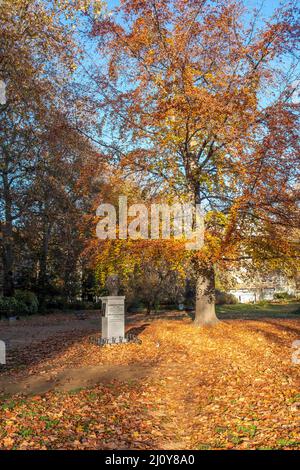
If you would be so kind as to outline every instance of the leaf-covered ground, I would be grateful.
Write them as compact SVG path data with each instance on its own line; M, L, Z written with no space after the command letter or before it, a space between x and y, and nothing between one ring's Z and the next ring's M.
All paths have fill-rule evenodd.
M20 394L2 397L0 415L0 448L9 449L253 449L300 449L300 365L292 363L292 342L300 337L300 324L298 320L266 320L254 321L230 320L221 322L214 328L196 329L188 319L180 320L157 320L138 329L142 344L119 345L100 348L91 342L91 334L84 337L67 334L52 339L18 353L21 359L14 357L15 368L3 370L2 379L20 381L45 375L50 383L50 391L41 395L26 396ZM97 385L63 391L55 386L55 376L73 370L89 370L101 365L115 372L104 380L99 375ZM129 371L126 376L119 373L123 368ZM132 374L135 369L145 372Z

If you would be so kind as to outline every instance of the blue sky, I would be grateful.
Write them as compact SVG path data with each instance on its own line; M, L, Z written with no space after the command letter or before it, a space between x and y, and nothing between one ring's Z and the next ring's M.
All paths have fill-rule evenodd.
M249 0L245 2L248 7L259 7L263 3L262 12L267 15L271 15L276 8L279 7L281 2L278 0L264 0L263 2L260 0Z
M96 50L96 41L87 38L85 34L81 35L79 32L78 37L79 41L86 51L86 55L79 68L78 73L78 81L82 84L86 83L89 86L91 94L97 96L97 85L89 80L89 76L88 69L93 70L95 73L98 67L100 70L103 63ZM244 0L245 7L250 10L249 17L250 19L252 17L251 10L254 8L260 8L260 18L265 19L271 17L274 12L282 3L280 0ZM107 0L108 11L119 5L119 0ZM267 105L269 97L266 95L261 98L261 105ZM257 22L257 26L258 28L262 20ZM247 23L247 15L245 20ZM287 61L285 65L289 65Z
M251 10L254 8L261 8L261 17L266 18L271 16L275 10L279 7L282 2L281 0L244 0L244 3L249 10ZM85 36L84 41L84 45L89 49L90 61L99 63L99 58L93 49L93 44ZM106 0L108 10L112 9L120 4L120 0ZM87 57L87 61L89 60Z
M263 5L262 12L267 15L271 15L274 10L275 9L281 4L280 0L264 0ZM244 3L249 7L258 7L261 5L262 1L260 0L249 0ZM113 8L118 5L119 5L119 0L107 0L107 4L109 9Z

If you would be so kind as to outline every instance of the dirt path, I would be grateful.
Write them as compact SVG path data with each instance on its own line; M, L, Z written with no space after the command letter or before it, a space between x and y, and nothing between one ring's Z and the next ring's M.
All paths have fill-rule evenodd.
M0 320L0 339L6 342L7 351L28 347L33 347L39 343L57 335L75 332L83 335L89 332L100 331L101 325L100 315L94 312L89 312L87 315L80 316L73 313L67 314L56 314L44 316L37 316L25 317L10 324L5 320Z
M118 380L123 382L142 379L150 375L151 371L147 366L132 365L128 366L121 365L105 366L101 366L93 366L69 369L64 370L59 372L55 370L41 375L36 375L20 380L13 379L11 380L6 377L0 379L0 392L7 396L10 395L21 394L27 396L42 395L52 390L66 392L75 391L84 388L90 388L101 383L105 385L109 383L113 380Z
M86 311L77 313L59 313L42 316L38 315L23 317L16 321L11 323L4 319L0 320L0 340L5 341L6 345L8 351L29 347L33 347L39 343L60 335L61 337L65 334L71 335L82 336L95 332L101 332L101 319L100 312L96 311ZM135 325L151 322L161 318L166 319L175 319L179 320L189 316L185 313L174 311L169 312L162 312L159 314L148 316L144 314L132 314L126 316L126 324L128 329Z

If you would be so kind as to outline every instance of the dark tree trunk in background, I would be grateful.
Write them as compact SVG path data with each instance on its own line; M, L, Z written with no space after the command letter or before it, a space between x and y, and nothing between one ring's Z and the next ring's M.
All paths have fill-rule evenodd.
M43 230L42 246L41 244L40 259L39 273L38 282L38 291L39 307L41 311L44 309L45 303L45 299L47 292L47 260L48 256L49 244L51 232L51 226L48 221L46 215L45 218Z
M152 308L152 304L153 303L149 302L147 304L147 311L146 315L148 316L151 315Z
M211 265L204 265L206 266L201 266L200 273L197 278L196 285L196 299L195 318L194 322L196 326L212 325L218 322L218 320L215 311L215 278L214 267Z
M11 194L8 176L7 162L5 161L3 170L2 174L3 186L3 192L4 206L5 220L2 224L2 247L3 269L3 296L10 297L14 296L14 279L13 275L14 263L13 236L13 229L12 206Z

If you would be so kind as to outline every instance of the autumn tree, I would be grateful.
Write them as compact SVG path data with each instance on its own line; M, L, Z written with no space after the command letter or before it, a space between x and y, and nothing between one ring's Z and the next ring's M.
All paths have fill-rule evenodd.
M184 297L186 277L186 271L188 264L188 259L183 245L180 241L166 240L157 240L153 241L139 239L141 240L106 240L98 241L93 248L95 255L91 257L97 281L100 289L105 289L108 276L117 275L120 283L120 288L126 296L127 305L139 301L146 305L148 315L152 309L156 310L161 302L167 302L178 303L179 299Z
M38 290L44 293L47 274L47 260L53 229L59 225L66 227L66 219L71 226L71 213L73 228L78 226L79 190L77 184L85 170L84 159L89 164L94 151L82 133L92 124L93 105L73 76L81 56L81 51L74 39L74 26L78 24L76 10L88 8L91 2L79 2L75 0L57 0L42 2L34 0L5 0L0 3L1 50L0 57L0 79L6 84L6 103L0 105L1 122L0 137L0 177L1 245L3 265L3 294L11 297L14 293L14 274L16 267L15 251L20 252L17 241L26 239L32 250L29 256L34 261L38 250ZM77 219L74 225L75 214Z
M242 257L275 258L293 258L295 252L289 237L290 229L299 226L299 192L295 189L300 167L298 136L297 132L299 104L293 98L297 82L297 42L299 38L298 9L295 2L287 2L268 19L261 18L259 10L253 10L251 20L243 2L236 0L123 0L111 13L93 22L92 35L97 38L101 57L101 69L95 69L94 79L101 95L100 108L103 112L105 127L109 128L114 138L111 147L122 166L136 172L142 171L155 182L162 184L170 191L202 206L206 213L205 247L194 254L192 261L197 278L196 307L196 325L216 323L214 300L214 273L216 264L235 262Z
M135 270L129 278L128 287L129 294L134 299L143 302L146 306L148 315L153 309L156 311L161 303L167 303L178 304L184 297L187 261L184 250L181 243L175 243L172 241L158 240L156 241L147 241L145 245L138 247L140 255L135 266Z

